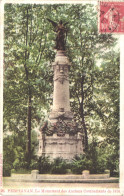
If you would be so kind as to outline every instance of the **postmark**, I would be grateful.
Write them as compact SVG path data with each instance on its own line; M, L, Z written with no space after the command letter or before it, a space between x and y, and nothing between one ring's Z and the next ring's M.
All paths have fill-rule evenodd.
M108 2L100 1L99 4L99 16L98 14L99 20L99 33L124 33L124 2Z

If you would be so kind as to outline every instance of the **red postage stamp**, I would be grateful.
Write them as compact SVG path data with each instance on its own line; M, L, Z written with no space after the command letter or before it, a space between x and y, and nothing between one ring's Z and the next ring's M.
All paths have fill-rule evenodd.
M105 2L101 1L99 4L99 33L124 33L124 2L117 2L119 1L113 2Z

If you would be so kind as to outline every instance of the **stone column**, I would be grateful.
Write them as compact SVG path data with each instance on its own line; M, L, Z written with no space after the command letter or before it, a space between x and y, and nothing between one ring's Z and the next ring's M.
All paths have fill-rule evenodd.
M49 116L50 121L52 122L56 122L58 118L62 118L66 120L71 120L73 117L73 115L70 109L70 105L69 84L69 74L70 64L68 59L65 54L65 51L59 50L56 55L55 60L54 64L53 62L54 78L54 84L53 101L53 105L52 110Z
M31 176L33 179L37 179L39 172L39 170L32 170L31 172Z
M81 172L83 173L82 174L84 179L88 179L90 174L89 170L85 170Z

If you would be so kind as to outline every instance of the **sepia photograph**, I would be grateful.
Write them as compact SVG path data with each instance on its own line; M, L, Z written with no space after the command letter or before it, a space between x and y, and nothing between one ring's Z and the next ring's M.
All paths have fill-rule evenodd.
M121 88L121 81L124 76L121 71L121 66L124 62L122 53L124 49L124 1L60 1L49 2L47 1L7 1L3 2L2 23L3 33L1 38L3 45L1 56L1 101L1 112L3 108L1 124L0 143L1 147L0 156L0 195L113 195L121 195L120 186L123 192L122 173L120 160L121 158L121 145L124 140L122 136L120 142L120 127L123 127L122 117L123 113L120 108L122 106L121 97L124 97Z

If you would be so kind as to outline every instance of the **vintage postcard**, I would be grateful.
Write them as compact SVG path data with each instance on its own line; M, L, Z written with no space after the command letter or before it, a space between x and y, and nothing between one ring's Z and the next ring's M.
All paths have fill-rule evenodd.
M93 195L120 196L124 194L124 152L124 125L123 121L124 115L124 16L124 1L112 0L96 0L92 1L88 0L69 1L65 0L60 1L24 0L1 0L0 3L0 110L0 195Z

